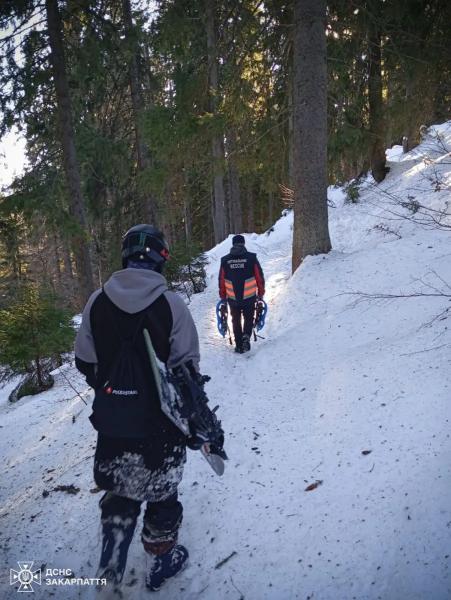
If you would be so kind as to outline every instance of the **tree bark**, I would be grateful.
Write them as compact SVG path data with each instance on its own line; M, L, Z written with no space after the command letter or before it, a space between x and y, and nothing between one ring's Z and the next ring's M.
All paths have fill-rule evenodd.
M326 54L326 0L295 0L294 21L295 19L293 68L294 150L294 220L292 270L296 270L306 256L328 252L331 248L328 226L327 187L327 77Z
M254 192L253 185L249 183L247 191L247 231L252 234L255 230L255 211Z
M60 141L62 146L64 168L69 194L69 201L70 211L79 229L79 233L74 234L71 239L71 243L75 259L79 287L78 292L80 307L84 304L94 288L90 252L87 236L87 225L84 199L82 193L80 174L76 151L69 87L67 77L63 42L62 25L57 0L46 0L46 6L47 24L50 48L50 58L52 66L58 108Z
M381 65L381 33L377 22L369 22L369 30L368 41L369 47L368 52L369 66L368 89L369 117L369 126L371 138L370 155L370 166L373 177L379 183L384 179L386 174L385 135L385 127L383 110L383 99Z
M243 229L243 220L241 200L240 183L238 170L234 158L234 154L236 151L236 135L234 131L230 131L227 137L228 153L230 156L228 163L228 172L230 201L230 226L231 232L237 233L241 233Z
M271 190L268 194L268 221L269 227L272 227L274 223L274 194Z
M130 0L123 0L122 5L125 36L125 40L128 47L128 63L130 87L130 91L137 158L138 173L143 173L152 166L152 160L149 148L145 141L142 122L143 118L143 109L145 104L142 92L142 85L139 70L139 54L134 25L133 24ZM146 190L140 199L138 210L140 220L149 222L156 225L156 204L155 199L150 191Z
M224 151L223 136L219 133L214 132L212 139L213 183L213 223L215 243L219 243L225 238L226 232L226 203L223 172L224 170ZM210 102L210 110L214 118L217 114L219 88L218 65L218 54L215 15L215 10L216 4L215 0L205 0L205 21L207 40L208 79Z
M52 237L53 255L57 284L60 291L62 281L61 260L59 248L59 244L58 237L56 231L54 231Z
M184 214L185 234L186 246L190 246L192 239L192 227L191 208L191 204L190 200L189 195L185 194L184 199Z
M67 279L72 281L74 279L74 275L73 271L71 254L69 245L66 239L63 239L63 258L64 272Z
M294 122L293 99L293 86L294 82L293 71L293 65L290 63L287 84L288 123L288 137L287 141L288 145L288 184L292 189L294 186L294 173L295 169L294 164Z
M40 362L40 358L36 356L35 361L37 381L40 390L42 390L44 386L43 378L42 369Z

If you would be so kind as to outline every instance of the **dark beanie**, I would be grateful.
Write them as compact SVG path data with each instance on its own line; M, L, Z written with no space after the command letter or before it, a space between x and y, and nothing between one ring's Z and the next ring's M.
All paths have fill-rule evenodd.
M243 235L239 234L237 235L235 235L232 239L232 245L245 245L245 239Z

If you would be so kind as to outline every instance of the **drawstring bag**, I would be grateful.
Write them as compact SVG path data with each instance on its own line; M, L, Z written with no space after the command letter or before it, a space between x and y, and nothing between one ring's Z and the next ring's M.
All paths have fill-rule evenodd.
M106 371L101 375L102 379L97 382L93 407L93 412L90 419L96 430L105 435L113 437L146 437L149 431L151 415L150 398L157 393L153 374L147 364L143 364L143 359L137 348L137 340L142 331L146 314L145 310L138 319L137 325L130 335L124 337L118 327L116 327L117 336L120 341L119 350ZM112 322L115 316L111 310Z

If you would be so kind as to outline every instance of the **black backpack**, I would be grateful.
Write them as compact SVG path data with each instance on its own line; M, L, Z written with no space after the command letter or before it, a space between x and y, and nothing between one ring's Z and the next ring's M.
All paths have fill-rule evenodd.
M120 330L114 315L113 308L117 308L105 294L108 299L109 310L113 323L116 321L116 333L120 342L119 349L112 361L104 371L98 375L92 414L90 418L92 424L98 432L111 437L143 438L147 436L151 428L152 419L151 398L158 394L153 373L149 363L144 360L138 349L138 339L144 340L142 334L147 308L139 314L135 328L128 335L124 335Z

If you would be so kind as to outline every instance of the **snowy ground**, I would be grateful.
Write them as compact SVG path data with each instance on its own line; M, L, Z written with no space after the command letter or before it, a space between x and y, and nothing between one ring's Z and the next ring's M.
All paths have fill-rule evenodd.
M450 355L449 312L435 318L451 306L447 297L434 296L356 302L360 297L348 293L451 293L451 231L421 226L402 217L427 221L422 208L415 213L399 203L418 203L439 212L451 201L451 125L438 126L439 139L430 134L423 144L405 156L391 149L391 171L380 186L366 180L358 204L345 204L343 190L331 189L330 228L334 250L328 256L309 257L290 279L291 214L281 218L270 235L247 235L248 249L258 252L267 278L267 295L270 311L266 328L248 356L237 356L216 331L214 308L217 299L216 278L220 256L229 249L230 239L210 252L208 291L194 298L190 306L198 326L202 344L202 371L213 377L207 388L212 403L221 405L220 413L227 433L226 448L230 458L223 479L213 475L197 453L190 453L181 492L186 514L180 539L190 550L190 567L154 597L167 599L326 600L443 600L451 597L451 524ZM0 526L3 556L1 573L2 598L16 598L16 591L8 586L9 568L17 568L17 561L35 560L34 567L71 569L77 576L94 577L99 551L99 497L91 473L95 434L87 419L89 411L67 381L89 402L90 395L71 367L59 374L55 389L11 406L0 402L0 448L2 459ZM137 600L148 596L143 585L144 557L137 534L130 552L124 597ZM36 585L35 597L85 598L86 588L55 588ZM72 484L80 490L72 495L54 488ZM308 485L320 481L317 488L306 492Z

